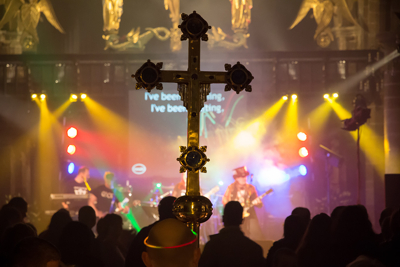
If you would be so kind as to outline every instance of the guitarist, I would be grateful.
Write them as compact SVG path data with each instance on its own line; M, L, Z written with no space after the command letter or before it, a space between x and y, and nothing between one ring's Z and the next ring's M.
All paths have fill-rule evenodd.
M118 198L113 193L119 193L118 191L114 191L115 176L114 173L107 171L104 175L104 184L99 186L91 191L89 197L88 205L92 207L95 211L96 217L103 218L106 214L111 213L116 209L123 210L124 214L129 212L129 206L122 207L122 203L118 201Z
M237 201L241 203L244 208L254 205L248 211L249 215L245 217L242 225L242 229L246 236L254 240L258 240L263 239L257 216L255 211L254 206L258 207L262 207L262 201L258 197L257 191L253 185L247 183L247 177L249 174L246 167L240 167L233 170L233 177L236 181L229 185L223 197L222 202L224 206L230 201Z

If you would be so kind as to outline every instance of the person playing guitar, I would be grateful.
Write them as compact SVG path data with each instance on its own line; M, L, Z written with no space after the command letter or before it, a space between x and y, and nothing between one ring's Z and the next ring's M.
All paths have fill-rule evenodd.
M124 214L129 212L129 206L122 207L122 204L114 194L113 186L115 181L114 177L114 173L106 171L104 175L104 184L92 190L90 193L88 204L90 206L95 210L96 216L100 218L104 217L107 213L113 213L116 209L123 210Z
M237 201L241 203L244 208L248 212L248 216L244 220L242 225L242 229L246 236L254 240L261 240L263 235L260 228L257 216L255 212L254 206L258 207L262 207L262 203L260 198L258 196L256 189L253 185L247 183L247 177L250 173L248 172L246 166L240 167L233 170L233 177L236 181L229 185L223 197L222 202L224 206L230 201Z

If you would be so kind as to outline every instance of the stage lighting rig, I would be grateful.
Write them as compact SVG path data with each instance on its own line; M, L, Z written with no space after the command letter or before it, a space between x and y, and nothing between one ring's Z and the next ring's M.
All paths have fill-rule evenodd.
M298 97L297 94L293 94L291 95L292 101L296 101Z
M46 99L46 94L45 93L41 93L40 96L40 100L43 101Z
M254 78L250 72L239 62L232 67L230 64L225 64L225 69L227 72L226 76L227 78L227 84L225 87L225 91L230 91L232 88L238 94L243 90L244 90L251 93L252 89L251 85L249 85Z
M82 102L87 98L87 94L85 93L81 93L80 95L80 99Z
M366 123L366 122L370 117L371 109L368 108L366 99L363 95L359 94L357 94L355 99L353 100L353 104L354 108L352 112L352 118L346 119L342 121L343 125L342 129L349 131L354 131L358 129L362 125Z
M285 95L281 98L285 101L289 100L288 99L288 96L286 95Z
M32 93L34 94L31 94L31 99L33 100L37 99L38 95L36 93Z

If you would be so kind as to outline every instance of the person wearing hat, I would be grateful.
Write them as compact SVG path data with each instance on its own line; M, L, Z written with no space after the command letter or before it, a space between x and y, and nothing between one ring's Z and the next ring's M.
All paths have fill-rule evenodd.
M247 170L246 166L242 166L233 170L233 178L236 180L231 184L229 185L223 197L222 202L224 206L230 201L237 201L243 205L244 209L244 220L242 225L242 229L246 236L254 240L254 239L261 240L262 234L254 207L262 207L262 203L258 196L256 189L253 185L247 183L247 176L250 174Z

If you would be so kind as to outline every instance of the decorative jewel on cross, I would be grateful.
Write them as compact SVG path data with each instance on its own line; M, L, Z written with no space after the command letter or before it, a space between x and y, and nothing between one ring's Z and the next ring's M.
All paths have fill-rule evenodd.
M183 146L180 147L181 156L177 160L181 163L180 172L188 172L187 178L186 195L178 198L174 204L174 213L178 219L188 224L195 232L199 233L199 227L200 223L207 221L212 214L212 204L208 198L200 196L199 175L199 171L206 172L205 164L210 161L205 154L207 148L203 146L199 148L199 135L200 113L210 91L210 84L215 83L221 83L226 84L225 91L233 90L239 93L244 90L248 92L253 91L250 84L253 79L252 74L239 62L233 66L229 64L225 64L225 68L226 72L220 72L200 71L200 40L207 41L208 39L207 31L211 28L205 20L198 14L194 11L191 15L182 14L182 24L178 26L182 30L181 41L189 39L189 46L188 71L171 71L161 70L163 64L159 63L155 64L149 60L140 67L133 76L137 81L136 89L143 88L150 92L154 88L161 90L163 89L162 82L178 83L178 91L182 101L188 112L187 147Z

